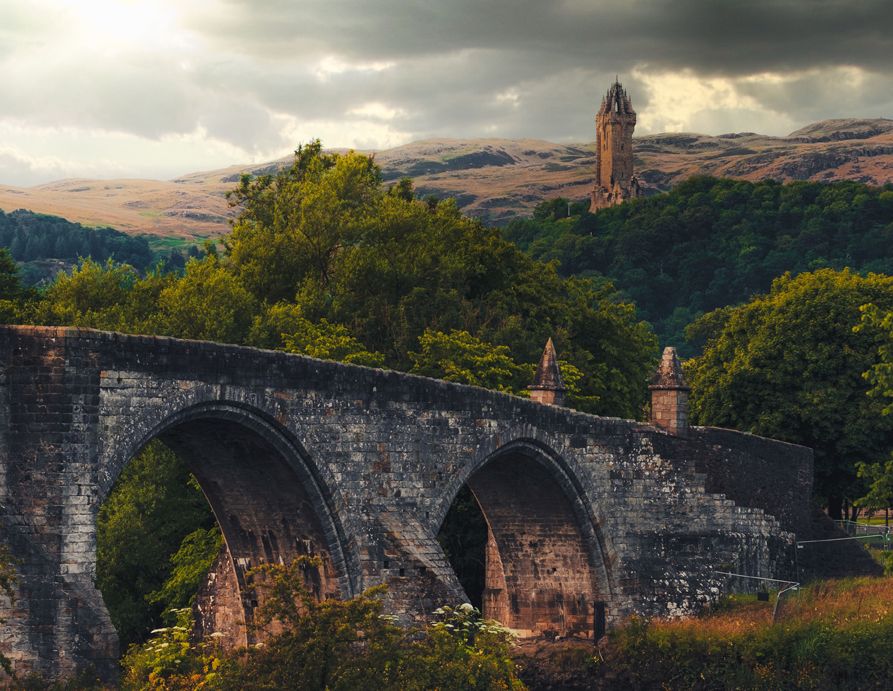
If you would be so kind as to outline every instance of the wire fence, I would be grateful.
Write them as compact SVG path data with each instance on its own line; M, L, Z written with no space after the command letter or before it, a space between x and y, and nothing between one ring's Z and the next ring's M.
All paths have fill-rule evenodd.
M759 583L763 592L761 599L769 600L769 591L775 591L775 600L772 612L773 623L779 620L783 597L799 590L802 582L809 579L815 567L815 562L823 562L826 568L829 562L842 562L853 555L841 551L847 544L852 545L859 544L871 550L893 551L893 532L889 526L869 524L846 520L834 521L839 531L837 536L820 539L796 541L796 581L769 578L724 571L714 571L713 573L727 577L727 589L731 592L745 592L749 590L745 583ZM871 559L863 550L857 550L866 558Z
M847 535L847 538L837 538L840 539L856 539L861 540L863 544L872 549L881 549L886 551L893 550L893 539L891 539L891 530L889 526L868 524L847 520L836 520L835 523L839 529Z

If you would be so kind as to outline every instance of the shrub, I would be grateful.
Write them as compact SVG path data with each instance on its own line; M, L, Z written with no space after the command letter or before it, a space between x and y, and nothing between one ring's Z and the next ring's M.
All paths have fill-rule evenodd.
M384 586L375 587L352 599L317 601L307 584L308 575L319 566L318 560L302 556L290 565L265 565L250 572L263 604L256 613L257 624L266 634L262 644L226 655L210 644L190 640L191 611L180 609L177 625L157 630L147 643L131 647L123 661L125 689L239 689L325 689L333 691L452 689L523 689L509 656L513 642L510 632L494 622L483 620L480 611L468 604L438 609L436 622L427 627L403 628L383 613Z

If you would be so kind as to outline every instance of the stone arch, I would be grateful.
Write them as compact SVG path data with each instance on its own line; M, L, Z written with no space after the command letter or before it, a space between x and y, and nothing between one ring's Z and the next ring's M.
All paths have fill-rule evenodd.
M223 534L226 547L212 570L213 579L199 601L199 628L206 633L217 630L224 634L223 644L238 646L254 642L248 625L259 602L246 572L261 563L286 563L303 554L320 558L320 567L308 570L308 583L320 598L351 597L358 591L359 563L338 514L339 496L298 440L284 427L261 411L237 402L213 401L194 404L176 411L120 444L107 444L98 498L101 503L128 462L153 439L159 439L182 457L199 482ZM145 411L144 420L149 419L153 411Z
M586 494L573 471L561 456L540 441L520 439L504 445L466 468L454 481L447 496L452 500L465 484L469 487L487 523L486 569L483 602L484 615L499 621L523 635L536 635L548 630L564 635L592 636L595 602L604 602L611 606L616 590L610 567L609 550ZM443 525L450 504L444 503L437 517L437 525Z

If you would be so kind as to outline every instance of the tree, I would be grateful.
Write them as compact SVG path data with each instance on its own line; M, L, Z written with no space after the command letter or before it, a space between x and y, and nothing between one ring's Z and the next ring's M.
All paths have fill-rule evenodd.
M201 260L190 259L181 278L165 286L158 295L156 323L153 331L182 338L188 338L229 343L243 343L248 335L257 308L255 299L234 274L225 267L217 256L209 255Z
M127 326L126 306L128 297L139 276L130 265L118 265L109 260L103 265L86 258L69 274L61 273L46 291L41 299L32 306L31 320L39 324L80 326L111 330L123 330Z
M19 275L18 266L9 251L6 247L0 247L0 300L15 300L21 297L23 290Z
M224 543L219 527L215 525L210 528L198 528L185 536L182 540L178 549L170 558L171 571L161 588L146 596L146 601L152 605L159 605L164 613L174 612L179 609L192 606L202 581L208 573L219 554Z
M21 282L17 265L8 249L0 246L0 323L10 323L17 320L19 309L18 303L24 295L24 290Z
M879 358L863 376L872 384L868 394L886 402L883 413L887 415L893 414L893 311L881 309L877 304L870 303L865 305L861 308L862 316L860 324L856 327L856 331L863 331L879 334L881 341L878 348Z
M352 152L343 155L323 154L319 141L297 150L292 166L272 176L263 176L253 180L244 176L239 188L230 195L231 204L241 207L226 245L235 273L259 300L271 302L293 298L306 281L322 290L332 281L335 261L339 251L364 222L365 218L382 194L380 171L371 158Z
M856 501L857 506L862 506L870 510L878 510L883 509L885 513L885 525L889 526L889 508L893 502L893 457L882 463L858 463L857 468L857 474L865 483L868 487L868 492Z
M880 334L879 359L864 375L871 385L868 394L885 402L884 415L893 415L893 311L884 311L875 304L867 304L862 307L862 320L856 331L867 331ZM893 456L884 462L862 463L858 466L859 476L864 479L868 487L868 492L859 500L859 504L870 509L885 509L885 524L889 524L889 508L893 501Z
M410 372L455 382L479 386L509 393L517 393L530 383L533 368L520 366L513 361L508 347L493 345L473 336L466 331L453 330L449 333L426 330L419 339L420 352L409 354L414 363Z
M215 524L209 507L197 485L180 459L159 442L152 442L125 468L108 498L101 506L97 520L97 586L102 593L122 645L143 640L150 630L160 623L163 610L176 602L175 583L162 589L172 572L172 567L186 562L185 558L172 565L170 558L182 545L184 539L197 528L212 529ZM162 591L156 598L149 594Z
M696 423L730 427L810 446L815 450L816 492L826 500L832 517L840 518L844 498L852 499L863 494L856 476L856 462L885 455L893 448L893 417L882 415L883 403L866 395L870 384L861 376L879 362L881 339L871 329L853 330L860 322L860 306L870 302L889 309L893 306L893 277L870 274L866 278L848 271L823 270L794 277L788 274L776 280L768 294L757 296L744 306L728 308L695 324L707 341L703 355L688 362L687 369L692 391L692 414Z

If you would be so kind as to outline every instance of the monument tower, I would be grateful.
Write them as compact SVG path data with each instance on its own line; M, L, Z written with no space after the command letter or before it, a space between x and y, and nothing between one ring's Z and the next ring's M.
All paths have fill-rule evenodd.
M641 188L633 170L632 136L636 122L636 114L632 107L630 97L616 79L603 99L596 118L596 131L597 165L595 186L590 194L591 201L590 212L603 208L619 204L628 199L642 196Z

